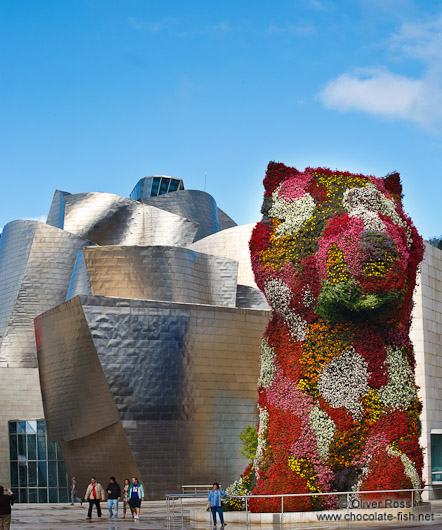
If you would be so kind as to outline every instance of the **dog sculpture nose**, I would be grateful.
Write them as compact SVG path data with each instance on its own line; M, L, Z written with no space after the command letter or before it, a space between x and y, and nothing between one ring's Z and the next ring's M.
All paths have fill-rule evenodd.
M383 232L373 231L363 231L359 246L362 253L361 260L362 264L362 273L364 277L383 276L389 271L396 261L398 256L396 246L392 238Z

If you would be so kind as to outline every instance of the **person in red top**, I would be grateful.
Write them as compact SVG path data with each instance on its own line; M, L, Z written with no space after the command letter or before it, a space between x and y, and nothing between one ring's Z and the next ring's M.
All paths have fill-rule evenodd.
M87 520L90 521L92 516L92 509L94 505L96 506L97 514L99 520L101 520L101 512L100 501L105 501L105 492L102 486L97 482L95 477L91 477L91 482L88 487L86 491L85 497L85 501L89 501L89 508L88 513Z

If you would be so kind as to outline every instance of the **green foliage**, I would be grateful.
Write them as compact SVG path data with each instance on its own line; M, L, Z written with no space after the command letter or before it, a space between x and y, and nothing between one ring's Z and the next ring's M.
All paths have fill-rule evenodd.
M352 278L350 280L336 284L331 284L327 282L323 287L319 297L319 304L317 310L321 317L330 322L350 320L365 320L367 319L376 320L382 317L395 303L399 303L403 294L399 291L391 291L382 295L373 293L365 295L362 294L358 285Z
M242 430L239 436L240 440L243 442L243 448L240 452L249 462L253 461L255 457L258 445L258 438L256 429L253 425L249 425Z

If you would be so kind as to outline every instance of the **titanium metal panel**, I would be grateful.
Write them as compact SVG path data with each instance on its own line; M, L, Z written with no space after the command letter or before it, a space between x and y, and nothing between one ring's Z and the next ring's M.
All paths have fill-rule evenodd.
M261 290L249 286L243 285L238 285L237 288L236 307L243 308L247 308L260 309L270 311L271 309L264 295Z
M256 224L252 223L250 224L237 226L223 230L217 233L204 238L189 245L188 248L205 253L236 260L239 264L238 273L238 284L247 285L256 289L257 287L255 282L250 260L249 243L252 231Z
M55 192L47 218L46 223L59 229L63 229L64 225L65 205L65 196L72 194L60 190L56 190Z
M220 231L237 226L237 223L229 216L222 210L218 207L218 215L219 221Z
M125 298L160 300L176 302L208 304L235 308L236 292L237 263L233 260L211 256L180 247L152 246L147 247L135 246L109 246L105 247L86 248L79 253L73 274L67 298L72 298L78 294L87 294Z
M194 242L220 230L217 205L213 197L206 192L194 190L182 190L175 192L146 199L141 199L142 203L156 207L186 218L198 223L199 227L195 237Z
M19 220L10 223L5 226L0 244L0 331L1 335L0 354L0 366L9 367L25 367L32 368L37 366L33 319L41 313L65 300L73 267L78 250L91 242L43 223L27 220Z
M186 218L152 206L147 206L139 202L113 194L96 192L76 194L68 194L64 192L56 192L49 214L48 220L60 228L81 237L86 238L99 245L185 245L194 241L198 228L198 224Z
M61 392L59 406L69 415L75 395L75 384L63 385L66 372L70 378L72 364L78 364L78 379L82 373L80 353L84 345L78 338L78 327L84 328L86 321L105 380L142 479L151 498L159 498L167 492L178 491L183 483L211 483L215 478L224 484L233 482L246 464L239 452L241 444L238 436L241 429L256 422L256 382L258 375L258 360L261 336L269 317L270 312L209 306L86 296L80 296L36 318L36 328L40 339L38 354L43 394ZM90 462L81 465L81 453L96 433L82 437L82 445L75 438L62 443L69 470L75 463L83 474ZM103 452L95 456L94 464L106 477L112 474L118 454ZM45 414L49 432L53 432L54 412L47 409L45 400ZM81 404L78 414L88 414L88 405ZM85 317L77 311L80 302ZM62 333L54 333L61 325Z

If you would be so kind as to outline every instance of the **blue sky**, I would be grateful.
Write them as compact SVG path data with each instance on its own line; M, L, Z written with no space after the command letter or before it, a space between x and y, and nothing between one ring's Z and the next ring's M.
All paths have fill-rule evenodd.
M139 178L146 175L165 174L183 178L187 189L203 189L206 174L206 189L239 224L257 221L262 197L262 179L269 159L300 168L319 165L382 176L396 169L402 175L406 209L425 238L441 234L442 156L442 2L395 0L204 1L96 0L3 0L0 5L0 226L14 219L46 216L55 188L70 192L105 191L127 196Z

